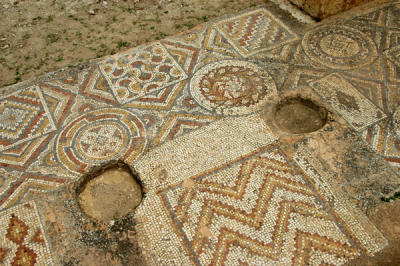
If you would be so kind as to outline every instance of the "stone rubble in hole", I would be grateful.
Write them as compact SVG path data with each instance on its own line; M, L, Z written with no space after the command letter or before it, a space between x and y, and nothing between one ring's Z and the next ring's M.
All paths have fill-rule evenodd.
M320 129L324 126L327 121L327 111L322 107L318 106L310 100L298 98L289 98L281 101L275 108L274 117L275 121L280 128L285 131L291 133L295 134L310 133L316 131Z
M93 178L85 184L83 189L78 196L78 202L83 212L90 217L95 219L107 221L117 219L130 213L139 205L142 200L142 190L140 184L135 179L130 172L121 168L112 168L106 170L99 175Z

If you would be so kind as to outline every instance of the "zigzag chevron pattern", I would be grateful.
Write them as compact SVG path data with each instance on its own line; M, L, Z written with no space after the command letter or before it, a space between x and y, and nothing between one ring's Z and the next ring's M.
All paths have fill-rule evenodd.
M207 50L219 53L226 56L236 57L240 56L239 55L225 37L213 27L209 27L207 30L205 35L203 48Z
M170 187L159 192L160 197L171 214L171 218L175 221L177 233L182 236L188 251L192 255L194 263L201 265L223 265L233 263L230 258L245 258L246 262L256 259L258 265L270 265L274 263L279 263L283 265L309 265L314 263L325 264L333 260L337 264L341 264L359 253L357 248L325 208L310 186L305 181L304 177L295 170L278 150L273 150L231 165L226 165L219 169L195 177L177 186ZM247 257L252 257L249 261Z
M228 19L216 25L221 32L239 51L244 56L251 55L263 51L275 48L284 44L297 40L297 36L280 21L276 19L266 10L262 9L247 13L243 15Z

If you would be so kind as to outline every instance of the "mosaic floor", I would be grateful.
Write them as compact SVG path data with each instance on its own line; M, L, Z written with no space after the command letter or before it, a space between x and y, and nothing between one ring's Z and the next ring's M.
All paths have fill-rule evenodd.
M400 1L371 5L327 22L314 23L298 11L271 3L200 26L191 31L93 62L76 73L61 72L58 77L49 76L37 82L18 84L1 90L0 107L0 265L135 265L140 257L143 264L158 265L341 265L363 256L372 257L392 244L392 236L378 229L368 213L384 203L380 198L390 196L400 189ZM81 212L76 202L75 185L88 170L113 160L123 160L138 173L146 197L135 211L122 219L109 222L93 221ZM286 96L307 97L329 110L329 121L320 131L302 135L293 135L280 131L271 120L270 107Z

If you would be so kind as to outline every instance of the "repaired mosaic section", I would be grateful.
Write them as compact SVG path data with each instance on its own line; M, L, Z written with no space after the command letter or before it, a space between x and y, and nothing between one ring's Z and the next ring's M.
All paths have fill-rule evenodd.
M176 42L165 40L167 41L162 41L162 43L167 50L172 56L179 65L189 74L191 74L198 56L200 49L198 48ZM195 35L188 38L189 40L197 38L197 35L196 36L194 32L193 35Z
M82 83L80 87L79 93L87 97L110 104L116 105L118 103L113 95L113 91L109 83L101 71L99 67L95 66L87 73L86 72L85 78Z
M396 88L399 86L400 82L400 64L397 63L389 59L387 59L384 61L386 72L386 78L389 83L393 84Z
M349 125L357 131L361 131L368 126L377 122L385 118L386 116L383 112L358 91L353 85L338 74L332 74L318 80L310 82L310 84L318 95L325 101L331 105L333 109L349 123Z
M0 264L5 265L54 265L47 238L38 213L36 205L34 201L31 201L6 210L0 213L0 234L2 237L0 241Z
M194 130L192 129L197 129L214 121L218 118L217 117L204 115L200 115L184 113L171 113L165 122L155 138L153 144L155 146L159 144L173 139L184 134L189 131Z

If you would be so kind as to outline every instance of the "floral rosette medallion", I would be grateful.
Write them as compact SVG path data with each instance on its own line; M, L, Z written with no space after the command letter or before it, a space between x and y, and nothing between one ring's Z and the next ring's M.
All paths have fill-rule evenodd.
M249 62L236 60L224 60L207 65L196 72L191 80L190 87L190 91L192 96L199 105L210 111L223 115L245 115L259 110L272 96L276 94L276 88L275 83L272 77L268 72L257 65Z

